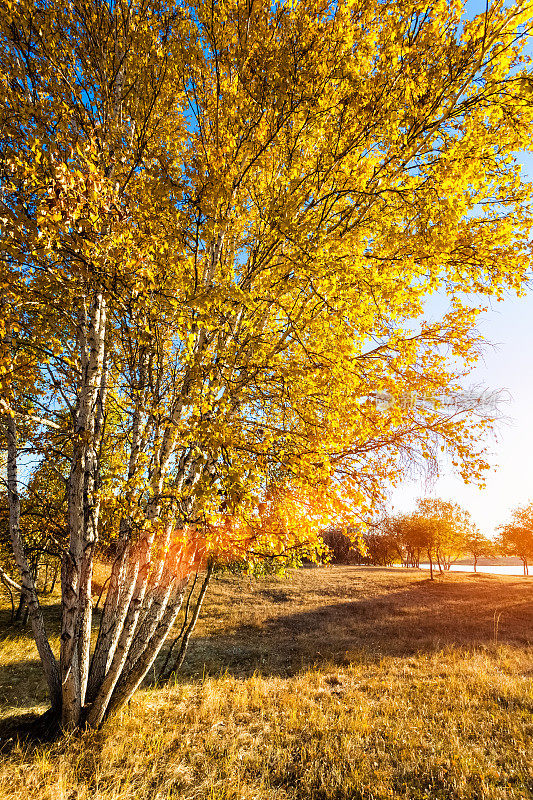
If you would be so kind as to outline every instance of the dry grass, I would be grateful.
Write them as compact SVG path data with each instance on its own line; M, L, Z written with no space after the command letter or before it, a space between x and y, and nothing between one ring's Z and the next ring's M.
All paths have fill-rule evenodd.
M360 799L410 798L492 799L533 798L533 581L514 577L452 574L431 583L425 574L413 571L329 567L294 572L285 579L219 579L213 586L180 682L162 687L147 686L121 715L100 731L45 746L14 745L0 766L0 797L46 799L149 800L205 798L211 800ZM0 698L5 719L44 700L34 652L27 635L9 627L0 645Z

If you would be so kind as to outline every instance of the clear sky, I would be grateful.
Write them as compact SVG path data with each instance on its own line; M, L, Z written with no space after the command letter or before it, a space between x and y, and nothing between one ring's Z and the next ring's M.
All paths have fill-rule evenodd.
M458 502L470 511L474 520L486 535L492 535L496 526L507 521L513 507L533 501L533 285L527 295L521 298L510 296L503 302L493 302L489 311L484 314L479 327L488 343L483 358L471 376L470 385L484 385L489 389L505 389L508 393L508 401L499 406L506 419L498 424L496 438L490 442L493 468L487 478L485 490L473 485L465 485L461 479L450 474L444 475L428 490L422 480L406 480L391 496L391 506L394 512L413 511L417 497L427 494ZM519 153L518 157L524 167L524 175L533 181L533 153ZM467 4L468 16L484 11L485 1L472 0Z

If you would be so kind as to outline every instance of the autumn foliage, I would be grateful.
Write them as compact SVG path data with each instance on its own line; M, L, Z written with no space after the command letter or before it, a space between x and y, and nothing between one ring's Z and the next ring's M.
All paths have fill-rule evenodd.
M397 481L407 462L425 463L446 448L466 478L479 476L485 464L477 440L486 420L453 401L464 367L476 359L479 342L464 293L518 289L530 264L530 185L522 180L512 154L530 143L532 114L529 69L522 56L532 4L520 0L505 8L498 1L470 22L463 21L460 2L378 1L182 2L7 0L0 23L1 254L0 357L11 536L53 702L66 727L97 725L131 695L153 663L175 621L190 572L215 560L282 558L317 545L325 519L345 524L379 501L385 481ZM17 442L30 441L43 460L55 453L66 485L68 544L63 553L61 654L58 664L48 645L18 523ZM92 651L92 562L102 540L112 545L115 558L96 644ZM450 296L450 310L439 322L418 322L426 296L439 289Z

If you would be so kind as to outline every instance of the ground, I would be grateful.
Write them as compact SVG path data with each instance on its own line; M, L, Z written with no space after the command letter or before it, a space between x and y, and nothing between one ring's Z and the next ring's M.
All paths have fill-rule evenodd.
M45 709L44 687L29 632L9 624L9 614L3 611L0 647L0 732L4 753L0 768L0 798L47 800L87 798L92 800L249 799L367 800L436 798L504 800L533 798L533 579L453 573L430 581L426 573L413 570L329 566L289 572L284 578L221 577L214 581L180 678L160 687L151 679L125 710L98 732L44 745L16 740L22 718ZM57 624L57 604L53 597L46 612L50 625Z

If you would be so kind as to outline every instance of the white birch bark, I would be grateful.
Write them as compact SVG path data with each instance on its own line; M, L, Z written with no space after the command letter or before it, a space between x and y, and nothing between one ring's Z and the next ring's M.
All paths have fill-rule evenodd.
M15 581L0 567L0 578L8 587L12 588L21 593L24 591L23 587Z
M183 599L187 579L182 579L174 590L174 597L168 605L164 614L141 657L137 661L133 668L125 680L120 682L113 694L105 713L106 717L116 711L129 700L140 684L153 664L179 613Z
M136 580L129 574L126 580L126 586L134 585L124 619L115 629L118 637L110 664L107 668L99 686L95 686L94 699L87 717L88 726L98 727L106 715L109 703L120 680L143 613L146 594L149 583L151 562L155 538L154 530L150 526L137 544L136 549L139 555L132 560L139 565ZM164 471L173 452L173 443L163 437L158 456L163 452L164 458L159 457L156 461L156 467L152 476L152 497L147 507L146 518L149 524L157 519L159 512L159 497L163 488ZM163 564L156 565L155 574L162 568ZM91 698L94 690L91 680ZM165 611L166 601L160 610Z
M129 649L128 655L123 668L120 682L127 677L149 644L166 610L169 601L171 597L174 581L171 577L166 586L160 586L153 590L153 595L148 612L144 617L142 623L137 625L137 628Z
M105 675L110 666L118 643L135 586L139 567L138 561L130 562L132 551L131 541L132 529L131 520L124 518L120 521L118 552L112 566L110 581L99 627L97 640L90 665L86 697L87 703L93 703L100 688ZM139 391L134 408L132 422L131 445L128 466L128 482L136 476L139 466L139 457L151 429L151 419L143 421L142 406L146 376L145 358L143 353L139 367L139 376L138 385ZM126 501L131 500L131 490L127 490Z
M152 604L156 604L159 608L162 601L162 596L166 591L170 584L172 578L172 574L169 570L169 564L172 560L172 555L174 551L170 546L170 542L173 529L174 514L165 526L165 534L161 539L157 538L154 542L154 549L158 548L158 556L155 560L155 566L153 566L150 576L149 583L137 621L132 641L132 647L134 641L138 639L140 635L139 631L144 624L145 619L151 615ZM128 655L128 661L131 657L131 651Z
M122 536L119 545L120 550L113 564L108 589L100 623L97 640L90 666L86 696L87 702L92 703L94 700L112 660L116 646L129 605L137 576L138 563L134 563L134 572L129 580L131 542L122 528Z
M68 486L68 507L69 547L62 564L62 623L61 640L62 726L71 730L79 725L85 685L90 642L91 592L92 559L95 543L99 504L93 492L97 468L97 451L94 439L98 412L98 396L103 384L105 334L106 328L106 303L101 292L93 297L89 310L83 305L79 317L79 333L81 348L81 379L75 424L72 462Z
M96 696L87 716L87 722L90 727L98 727L104 718L111 696L123 669L141 610L149 578L151 556L154 537L154 533L149 529L141 538L137 545L140 558L135 558L130 566L138 569L136 581L130 575L127 582L133 586L131 599L127 607L124 622L121 627L120 632L111 663L98 689Z
M96 417L92 445L88 454L87 470L85 492L85 542L80 577L80 609L81 621L78 642L78 657L80 672L80 704L84 707L88 678L92 623L92 581L94 549L98 539L98 531L100 504L97 493L98 489L98 451L104 423L106 394L107 390L107 370L105 362L105 343L104 347L103 366L99 393L96 399ZM105 325L105 319L100 323Z
M14 556L21 576L22 588L25 595L34 637L46 678L53 711L58 714L61 708L61 684L59 667L50 646L38 597L34 580L26 557L20 527L20 500L18 488L17 437L16 423L13 417L8 414L6 427L7 441L7 465L9 520L9 530Z
M87 725L97 728L109 712L110 702L115 707L119 697L135 689L125 688L138 684L155 658L178 612L173 589L175 578L164 570L166 557L154 560L153 554L159 544L164 554L168 548L172 527L169 521L162 543L149 528L120 567L114 568L104 609L102 623L89 674L87 700L91 705L87 714ZM177 426L190 388L194 381L193 370L187 371L173 414L156 451L151 479L151 498L146 509L146 519L149 524L158 519L160 512L160 498L168 468L175 451ZM181 492L186 482L189 499L194 493L194 489L201 478L207 459L203 451L190 451L180 464L173 488L176 493ZM142 437L139 406L134 413L132 432L132 443L128 473L130 478L135 475ZM195 356L199 359L208 339L204 332L199 331ZM162 639L159 638L171 615L172 619ZM124 581L119 573L129 561ZM183 588L188 580L184 579Z

